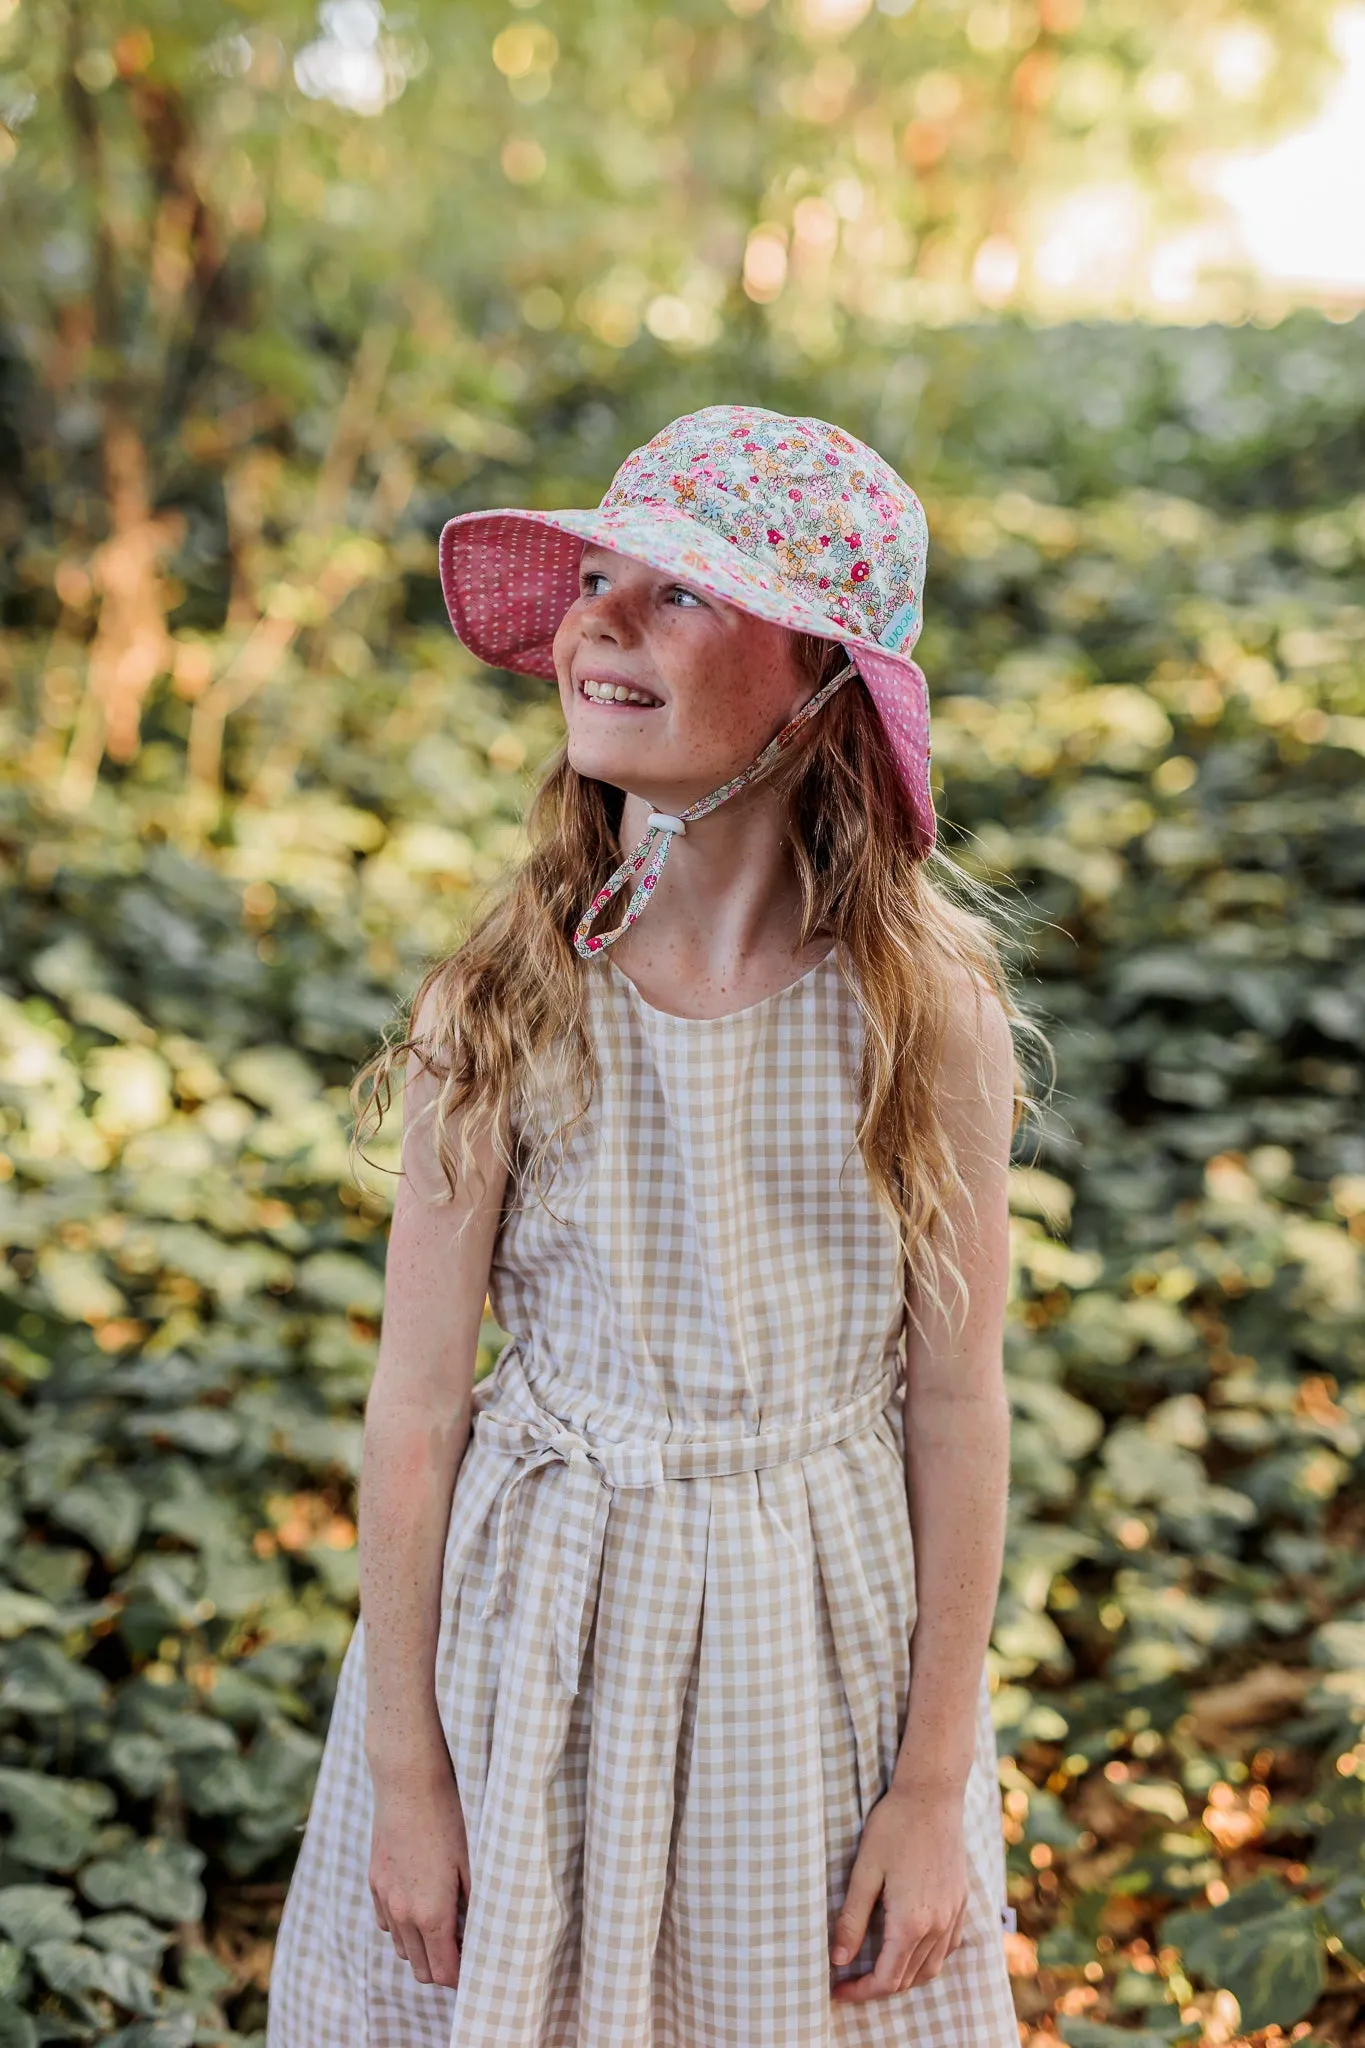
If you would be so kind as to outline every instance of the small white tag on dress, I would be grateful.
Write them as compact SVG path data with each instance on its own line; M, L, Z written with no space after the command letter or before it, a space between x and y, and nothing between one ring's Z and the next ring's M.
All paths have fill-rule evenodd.
M1007 1906L1001 1910L1000 1914L1002 1927L1005 1932L1012 1933L1017 1932L1017 1913L1015 1908Z

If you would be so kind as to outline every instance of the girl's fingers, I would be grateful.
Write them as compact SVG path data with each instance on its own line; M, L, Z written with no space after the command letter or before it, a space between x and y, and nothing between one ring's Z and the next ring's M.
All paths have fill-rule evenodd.
M437 1982L452 1987L458 1984L461 1958L460 1923L468 1901L469 1885L467 1877L461 1871L456 1890L456 1906L446 1923L424 1926L407 1916L396 1921L392 1919L379 1892L371 1885L371 1893L377 1924L391 1938L396 1955L409 1966L418 1982Z
M400 1951L419 1982L428 1983L433 1980L424 1939L420 1929L413 1923L408 1923L404 1930L404 1949Z
M452 1925L437 1931L429 1931L426 1937L426 1951L433 1981L439 1984L452 1988L458 1984L460 1967L460 1951Z
M427 1956L434 1982L452 1988L458 1986L461 1963L463 1926L465 1921L469 1890L468 1877L464 1871L458 1869L453 1908L439 1923L430 1923L423 1929Z
M844 1904L836 1919L831 1954L833 1963L842 1964L857 1954L865 1939L872 1910L881 1891L882 1873L874 1872L871 1864L862 1859L855 1859Z
M873 1971L855 1980L844 1980L835 1986L833 1996L840 2001L861 2002L893 1995L928 1981L939 1972L949 1951L951 1933L941 1927L916 1932L914 1928L888 1929Z
M930 1934L912 1955L899 1988L903 1990L929 1981L938 1974L946 1957L949 1934L947 1930L939 1930L938 1935Z
M835 1987L835 1998L851 2002L862 2002L891 1995L898 1989L902 1964L899 1952L886 1940L883 1944L872 1971L853 1980L845 1980Z
M860 2002L890 1995L898 1989L911 1944L908 1929L899 1929L889 1924L883 1934L880 1948L871 1972L852 1980L844 1980L835 1987L835 1997L853 2002Z
M934 1929L917 1925L896 1929L894 1936L889 1929L886 1944L893 1957L892 1990L900 1991L916 1980L916 1971L925 1958L934 1939Z
M960 1943L966 1915L965 1899L951 1922L945 1927L930 1930L910 1955L898 1988L902 1990L927 1982L938 1975L949 1955Z

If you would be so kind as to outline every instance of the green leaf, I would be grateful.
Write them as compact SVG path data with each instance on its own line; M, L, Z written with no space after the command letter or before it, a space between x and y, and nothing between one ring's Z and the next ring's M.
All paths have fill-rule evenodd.
M262 1107L285 1115L300 1101L317 1097L320 1088L319 1077L312 1062L287 1044L265 1044L251 1047L228 1061L226 1076L241 1093Z
M203 1853L188 1843L153 1838L139 1842L116 1856L98 1859L87 1865L78 1878L80 1889L94 1905L105 1908L132 1907L154 1920L172 1923L197 1920L203 1912L205 1895L200 1876L205 1860Z
M0 1997L0 2048L39 2048L39 2034L32 2018L7 1998Z
M383 1275L367 1262L347 1253L323 1251L301 1262L296 1271L296 1285L305 1297L342 1312L354 1312L373 1319L382 1313L384 1294Z
M130 1732L113 1735L108 1746L109 1767L135 1797L144 1798L161 1789L170 1775L170 1756L166 1743L151 1735Z
M35 1943L32 1952L35 1964L52 1989L81 2003L86 1992L101 1993L125 2010L144 2015L155 2013L157 2001L149 1973L124 1953L99 1951L79 1941L48 1940Z
M83 1549L59 1545L50 1541L24 1543L11 1553L9 1564L11 1576L27 1590L59 1605L74 1598L85 1584L90 1568L89 1554Z
M1178 1827L1186 1823L1189 1817L1189 1809L1185 1795L1179 1786L1169 1780L1154 1780L1125 1781L1115 1787L1117 1795L1126 1804Z
M92 1781L63 1782L40 1772L0 1767L0 1809L8 1812L15 1826L8 1846L13 1855L39 1869L70 1870L79 1862L93 1840L96 1825L114 1812L118 1801L108 1786Z
M236 1450L242 1432L233 1417L217 1409L192 1407L131 1418L124 1426L130 1437L163 1440L181 1449L209 1458L225 1456Z
M1265 1874L1231 1893L1227 1900L1217 1907L1188 1909L1168 1915L1163 1924L1163 1934L1169 1943L1180 1948L1186 1964L1205 1975L1207 1962L1218 1955L1221 1946L1242 1923L1257 1921L1280 1910L1294 1896L1280 1877Z
M59 1625L58 1612L50 1601L0 1584L0 1639L17 1637L33 1629L52 1629Z
M1313 1906L1286 1898L1282 1884L1264 1877L1234 1893L1224 1905L1202 1914L1189 1911L1169 1916L1163 1930L1164 1938L1180 1948L1187 1969L1214 1987L1228 1989L1238 2000L1243 2028L1249 2033L1274 2023L1289 2028L1311 2010L1326 1984L1325 1956Z
M1066 1923L1052 1928L1038 1940L1037 1955L1039 1963L1046 1968L1081 1969L1095 1958L1095 1937Z
M174 1535L199 1549L210 1550L240 1546L242 1540L238 1514L230 1497L219 1491L205 1488L194 1468L181 1459L165 1470L159 1496L148 1512L149 1526L160 1532Z
M1335 1812L1322 1829L1315 1845L1309 1872L1309 1880L1315 1884L1330 1884L1341 1878L1350 1878L1358 1872L1365 1884L1365 1815L1355 1811Z
M81 1932L82 1921L71 1891L67 1887L17 1884L0 1888L0 1928L21 1947L31 1948L35 1942L48 1939L73 1939Z
M1336 1669L1365 1669L1365 1621L1340 1619L1320 1626L1314 1633L1310 1647L1310 1654L1314 1662Z
M154 1552L143 1552L118 1583L118 1590L128 1595L122 1623L125 1635L142 1608L151 1608L151 1626L161 1635L172 1629L192 1632L200 1618L198 1600L191 1588L198 1573L195 1560Z
M156 1927L141 1914L124 1909L90 1916L83 1924L83 1937L101 1948L126 1955L146 1971L155 1971L172 1936Z
M53 1501L50 1512L59 1525L85 1537L108 1564L117 1565L130 1556L146 1510L142 1494L125 1476L113 1471L97 1471L60 1493Z
M1329 1931L1338 1937L1348 1952L1359 1961L1365 1956L1365 1872L1357 1872L1341 1879L1324 1894L1320 1902L1320 1907Z
M64 1714L77 1710L97 1711L109 1702L110 1688L98 1673L79 1663L57 1643L41 1636L23 1639L0 1654L0 1697L6 1707L36 1719Z
M196 2039L197 2023L192 2013L182 2012L147 2021L137 2022L107 2035L100 2048L191 2048Z
M1078 2017L1063 2016L1060 2022L1061 2037L1069 2048L1173 2048L1173 2044L1193 2043L1199 2039L1199 2028L1187 2024L1161 2028L1120 2028Z

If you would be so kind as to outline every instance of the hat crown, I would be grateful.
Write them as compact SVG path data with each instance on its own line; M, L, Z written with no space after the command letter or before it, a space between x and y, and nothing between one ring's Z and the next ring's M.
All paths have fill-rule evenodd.
M834 622L897 653L908 653L920 635L928 526L918 497L881 456L846 431L814 417L791 417L758 407L715 405L676 419L624 459L600 504L603 511L656 505L684 513L710 527Z

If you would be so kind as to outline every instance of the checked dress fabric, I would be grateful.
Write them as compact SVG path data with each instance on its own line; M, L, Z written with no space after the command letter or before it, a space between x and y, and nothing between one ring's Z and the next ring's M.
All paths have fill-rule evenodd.
M771 997L719 1019L685 1019L653 1008L609 959L590 972L598 1090L543 1196L507 1205L489 1279L494 1314L513 1338L477 1391L470 1442L456 1482L445 1548L436 1674L438 1704L469 1831L472 1879L458 1988L418 1983L375 1921L367 1880L373 1803L364 1753L364 1616L346 1650L311 1812L276 1943L267 2048L1018 2048L1002 1935L1008 1921L997 1754L983 1663L965 1813L970 1898L964 1940L934 1979L881 2001L834 2003L831 1984L873 1966L879 1914L859 1957L835 1969L828 1951L865 1817L888 1784L904 1725L917 1594L903 1459L903 1273L893 1228L874 1198L854 1140L861 1013L833 953Z

